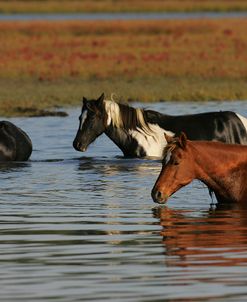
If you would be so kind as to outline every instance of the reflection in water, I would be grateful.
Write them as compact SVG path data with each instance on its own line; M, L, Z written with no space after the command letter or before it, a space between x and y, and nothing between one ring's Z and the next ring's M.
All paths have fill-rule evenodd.
M131 172L143 174L143 173L147 174L151 173L155 171L157 176L159 172L161 165L159 165L159 161L140 159L125 159L120 157L113 159L105 158L99 159L101 158L80 157L79 170L83 171L88 170L93 170L97 173L108 175L115 175L121 173L127 173ZM156 162L158 164L153 164Z
M218 266L247 265L247 208L233 205L226 208L221 207L214 210L205 211L202 215L196 216L193 210L175 210L165 207L160 207L153 210L154 216L159 219L160 224L162 228L161 234L163 238L162 242L164 246L166 258L166 264L170 266L210 266L208 265Z
M24 168L26 168L30 167L31 163L29 162L0 162L0 173L9 173L18 171L22 172Z
M184 188L175 194L168 203L169 208L157 208L152 216L151 208L155 205L151 199L150 192L161 168L160 161L116 158L122 154L106 136L102 136L83 154L73 151L72 142L77 126L79 108L71 110L69 116L62 119L58 117L12 119L12 121L25 130L32 138L34 149L30 162L0 165L1 192L0 201L0 285L1 301L41 302L110 301L124 302L203 301L243 301L247 301L247 289L246 210L237 208L208 211L210 200L207 190L200 185L193 184ZM243 114L245 103L223 103L197 104L163 103L151 104L149 108L173 114L182 114L221 109L235 110Z
M81 184L81 189L92 193L101 191L102 194L103 191L108 192L107 197L111 197L117 198L123 194L127 197L133 198L133 193L138 191L141 192L139 197L143 196L143 188L148 194L149 199L151 186L149 182L150 177L156 178L160 169L160 162L141 159L131 159L115 158L111 159L103 158L96 158L82 157L79 162L78 169L78 177ZM143 181L145 178L149 185L145 189ZM112 203L112 199L108 201ZM125 192L122 190L126 189ZM115 198L114 202L116 202Z

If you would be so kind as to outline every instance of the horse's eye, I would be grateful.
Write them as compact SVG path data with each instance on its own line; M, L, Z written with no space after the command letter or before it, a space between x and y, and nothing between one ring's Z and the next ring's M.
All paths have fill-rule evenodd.
M171 162L172 165L179 165L179 161L176 159L172 159Z

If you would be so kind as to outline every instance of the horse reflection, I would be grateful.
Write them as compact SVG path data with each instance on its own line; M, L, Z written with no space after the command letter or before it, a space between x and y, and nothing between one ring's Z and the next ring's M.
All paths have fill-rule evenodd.
M0 171L2 174L5 173L12 173L17 171L19 172L24 169L31 166L31 163L29 162L14 162L16 161L8 162L1 162L0 160Z
M153 210L154 216L158 219L162 229L161 233L162 237L162 243L164 244L166 260L166 264L172 266L206 266L210 265L217 266L227 266L238 265L247 263L247 208L231 205L226 205L232 209L218 208L215 210L207 212L200 216L195 216L194 212L183 210L175 210L167 208L157 208Z
M76 170L79 189L80 190L94 197L89 201L93 204L101 203L105 206L115 207L122 204L132 200L141 199L148 196L150 181L150 177L154 181L160 168L160 163L158 162L141 159L105 158L83 158L78 161L77 172Z
M134 173L143 176L146 174L148 176L153 175L155 178L160 170L160 162L157 160L150 161L146 159L138 159L130 158L132 159L116 158L105 158L99 159L101 158L85 157L81 157L79 164L79 171L89 171L91 170L102 176L103 175L118 175L119 177L119 172L124 173Z

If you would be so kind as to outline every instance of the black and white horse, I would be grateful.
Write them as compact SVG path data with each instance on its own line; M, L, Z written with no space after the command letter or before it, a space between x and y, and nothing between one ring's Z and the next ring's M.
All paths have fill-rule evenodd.
M21 129L16 126L12 123L7 121L0 121L0 161L27 161L30 156L32 152L32 144L31 140L25 132Z
M85 151L90 144L99 136L104 133L120 148L126 157L153 157L160 158L163 156L163 152L166 142L164 139L164 133L173 136L177 136L181 131L185 132L190 140L199 140L220 141L228 143L247 144L247 119L241 115L228 111L213 112L178 116L165 115L155 111L135 108L109 100L104 100L104 93L96 100L88 100L84 97L81 114L79 118L79 128L73 143L74 148L79 151Z

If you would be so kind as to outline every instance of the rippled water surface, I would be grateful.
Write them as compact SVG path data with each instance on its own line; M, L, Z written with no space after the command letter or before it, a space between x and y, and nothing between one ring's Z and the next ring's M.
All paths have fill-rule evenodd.
M160 161L122 158L121 153L106 136L102 136L84 153L73 151L72 144L78 125L79 108L69 110L69 117L16 118L11 120L26 131L33 140L34 150L30 161L25 163L8 164L0 164L1 191L0 204L0 285L1 301L153 301L243 301L247 300L247 210L236 207L230 209L224 208L210 207L211 200L205 187L198 182L194 182L174 195L165 206L159 207L151 201L150 191L160 170ZM176 104L164 103L145 105L147 107L172 114L178 114L216 110L233 110L247 116L247 102L231 102L230 103Z

